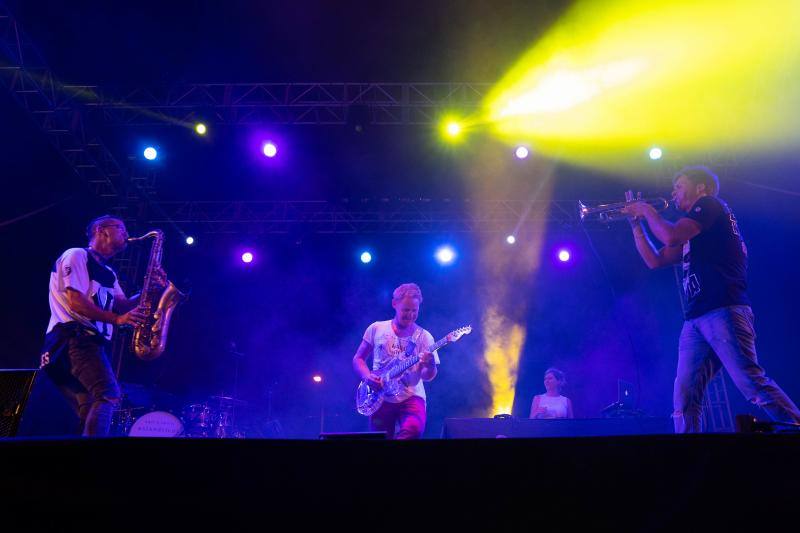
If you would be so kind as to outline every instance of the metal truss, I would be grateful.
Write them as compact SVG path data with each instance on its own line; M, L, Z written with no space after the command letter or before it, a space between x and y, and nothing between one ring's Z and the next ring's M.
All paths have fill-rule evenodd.
M707 385L703 408L703 430L707 432L733 432L735 428L727 391L727 386L723 371L720 371Z
M4 6L0 4L0 84L4 85L17 103L27 111L69 165L88 185L95 195L107 200L116 214L122 215L129 200L140 199L140 191L135 187L130 187L124 172L114 157L98 137L93 135L85 125L80 103L87 95L81 88L64 86L58 82L37 49L11 14Z
M384 198L334 201L190 201L158 202L161 213L148 216L148 223L155 225L174 223L194 232L215 234L228 233L277 234L299 231L322 234L371 233L423 233L510 232L519 226L540 222L553 222L570 228L578 223L576 202L568 201L537 202L484 200L480 201L463 200L393 199Z
M96 87L84 86L71 88L87 96L86 108L100 113L106 122L115 124L150 125L190 124L200 120L217 124L259 124L264 123L322 125L368 124L377 125L421 125L435 123L444 111L453 110L469 114L477 111L491 86L487 83L220 83L216 84L192 84L160 89L145 88L123 91L116 97Z

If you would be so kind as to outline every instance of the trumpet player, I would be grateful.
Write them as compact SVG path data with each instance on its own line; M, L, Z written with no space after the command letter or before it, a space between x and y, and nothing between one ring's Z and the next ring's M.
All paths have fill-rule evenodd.
M107 355L114 326L139 325L147 318L138 308L138 295L128 299L120 287L116 274L109 264L110 259L126 248L128 236L124 222L116 217L105 215L92 220L87 226L88 248L69 248L56 261L50 274L49 299L51 313L41 357L41 367L61 390L80 418L82 435L87 436L105 436L109 433L113 409L120 399L120 389ZM157 282L166 285L166 274L161 270Z
M652 205L638 201L628 204L623 210L631 222L636 248L647 266L652 269L682 263L683 287L687 300L685 319L679 340L677 369L673 395L673 419L676 433L701 432L703 399L707 384L722 367L726 369L735 385L749 401L763 408L774 421L800 423L800 410L759 365L755 345L754 317L746 291L747 249L733 212L724 201L718 198L719 180L711 170L703 166L690 166L679 171L673 179L672 198L677 208L686 214L674 223L665 220ZM645 231L644 223L663 245L659 250L654 246Z

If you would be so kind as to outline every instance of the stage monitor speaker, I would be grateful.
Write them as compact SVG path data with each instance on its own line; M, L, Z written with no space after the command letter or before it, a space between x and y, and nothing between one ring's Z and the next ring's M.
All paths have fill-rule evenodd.
M0 437L11 437L16 436L25 406L29 397L33 382L37 371L32 369L0 369Z
M352 432L330 433L320 433L319 438L321 440L386 440L386 432L377 431L375 432Z
M77 415L61 392L44 371L36 370L32 371L33 375L28 397L23 409L16 436L21 437L49 437L78 436L80 424Z
M640 417L634 418L565 419L524 419L515 418L493 419L459 419L453 418L445 419L442 435L444 439L473 438L531 438L554 437L593 437L635 435L673 434L673 425L670 417Z

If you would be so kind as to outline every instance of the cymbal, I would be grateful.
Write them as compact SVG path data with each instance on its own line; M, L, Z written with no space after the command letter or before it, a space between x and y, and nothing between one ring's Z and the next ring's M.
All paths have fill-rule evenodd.
M218 401L221 403L227 403L237 405L246 405L249 403L246 401L237 399L232 397L222 396L211 396L210 398Z

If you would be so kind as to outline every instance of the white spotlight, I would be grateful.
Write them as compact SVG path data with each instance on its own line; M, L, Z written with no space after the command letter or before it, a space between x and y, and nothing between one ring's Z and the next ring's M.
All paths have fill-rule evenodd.
M663 152L659 147L653 147L649 152L649 156L651 160L657 160L662 158Z
M144 150L143 154L146 159L151 160L151 161L156 159L157 157L157 150L152 147L148 147Z
M271 142L266 142L263 146L262 150L264 155L270 158L274 157L277 153L277 148L275 144Z
M527 158L529 154L529 150L525 147L524 146L520 146L516 148L515 152L515 156L519 159L523 159Z
M515 244L516 240L516 237L513 235L508 235L506 238L506 242L509 244Z
M442 265L449 265L455 260L456 254L452 247L448 246L443 246L438 248L435 254L436 260Z

